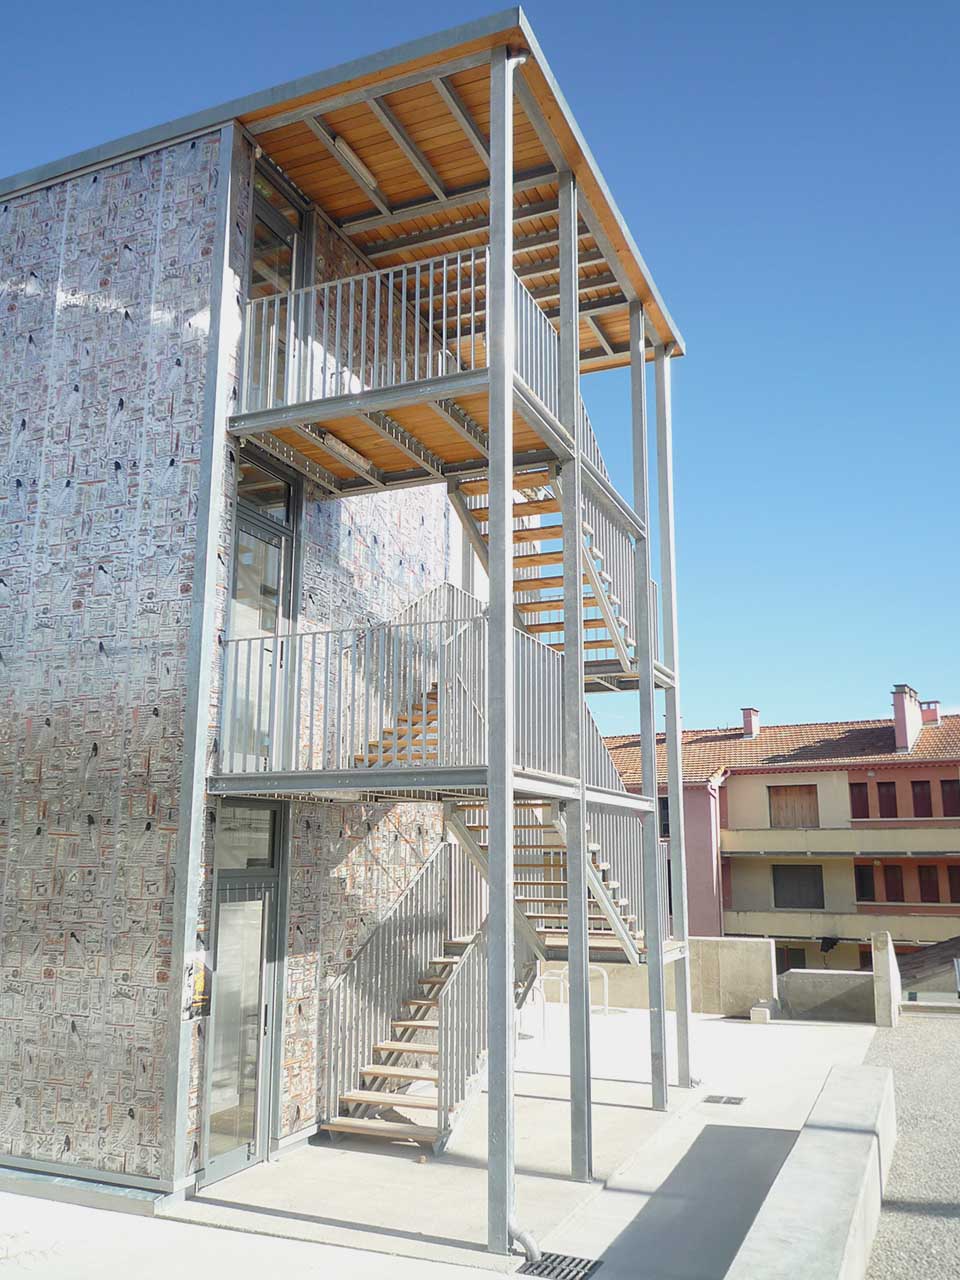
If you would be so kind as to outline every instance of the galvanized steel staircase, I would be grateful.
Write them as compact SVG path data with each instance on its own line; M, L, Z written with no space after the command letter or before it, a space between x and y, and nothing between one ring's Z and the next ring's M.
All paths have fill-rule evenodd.
M517 624L561 653L564 646L563 596L563 541L565 533L561 512L561 487L555 469L541 467L515 473L513 498L514 590ZM596 678L600 655L618 659L626 670L635 667L634 621L628 616L627 601L633 586L624 535L595 507L591 508L593 524L586 518L586 503L580 531L584 542L583 611L585 674L588 683ZM486 569L489 532L488 479L463 482L453 495L454 506L481 561ZM615 559L621 595L606 564ZM608 548L603 545L604 538L617 544Z

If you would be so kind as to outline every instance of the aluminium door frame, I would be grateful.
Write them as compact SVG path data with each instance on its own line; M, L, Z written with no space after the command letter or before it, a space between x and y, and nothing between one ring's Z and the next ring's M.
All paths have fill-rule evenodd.
M272 841L273 863L272 868L220 870L216 867L216 824L214 834L214 868L211 902L211 996L201 1088L201 1165L196 1174L196 1188L210 1185L254 1165L268 1161L275 1154L279 1131L279 1110L288 893L289 802L239 797L230 804L271 811L276 815ZM209 1134L212 1087L212 1058L217 1000L216 964L220 927L221 886L241 892L246 889L263 891L266 908L266 921L262 939L260 1001L267 1000L267 1028L260 1041L257 1070L255 1135L256 1151L254 1159L231 1161L228 1167L210 1173ZM222 801L217 799L215 812L219 820ZM226 1156L217 1158L217 1163L226 1162Z

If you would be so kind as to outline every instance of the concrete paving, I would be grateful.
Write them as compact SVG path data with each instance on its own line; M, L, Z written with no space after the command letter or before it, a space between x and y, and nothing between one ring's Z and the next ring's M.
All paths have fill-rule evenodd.
M897 1280L922 1276L926 1280L955 1280L960 1272L960 1083L960 1013L946 1014L905 1014L896 1029L879 1028L867 1056L868 1064L893 1068L899 1135L866 1280Z
M702 1016L693 1020L696 1068L704 1083L694 1095L675 1090L667 1116L649 1108L645 1012L612 1012L592 1018L597 1173L606 1180L584 1185L566 1181L568 1116L564 1009L553 1007L525 1025L534 1038L521 1041L518 1059L518 1216L548 1249L604 1260L603 1279L721 1280L832 1065L862 1062L873 1028L791 1023L760 1025ZM135 1273L139 1280L169 1280L170 1274L227 1275L236 1280L284 1273L385 1280L441 1280L478 1274L474 1268L514 1269L521 1260L493 1261L481 1248L485 1205L485 1112L483 1095L476 1099L447 1156L420 1164L417 1153L348 1145L310 1147L219 1184L177 1211L190 1220L151 1219L0 1194L0 1262L4 1245L17 1256L4 1263L3 1276L66 1280L119 1280ZM706 1103L707 1093L743 1096L739 1106Z

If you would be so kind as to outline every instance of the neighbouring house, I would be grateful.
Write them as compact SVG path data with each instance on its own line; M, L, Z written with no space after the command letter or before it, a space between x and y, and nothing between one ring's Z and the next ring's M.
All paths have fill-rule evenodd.
M690 1083L682 835L672 837L672 916L657 847L653 721L658 700L677 725L670 380L684 343L519 8L239 100L0 181L0 955L0 1164L174 1193L210 1183L325 1132L443 1147L480 1065L489 1058L489 1247L505 1253L513 1237L513 1056L515 1016L547 958L568 964L571 1014L571 1175L590 1178L589 960L645 964L654 995L673 971L680 1084ZM640 459L630 499L616 491L580 394L581 374L629 367L628 450ZM583 694L634 689L648 733L641 794L624 788ZM662 582L651 581L646 458L658 459ZM651 1018L654 1106L667 1107L664 999ZM679 787L679 733L670 766Z
M749 935L775 939L778 970L808 967L855 969L870 966L870 935L888 929L900 956L960 936L960 715L943 715L939 701L922 701L909 685L894 686L892 719L763 726L757 708L744 708L740 727L683 730L683 792L690 933L696 935ZM606 743L629 789L639 785L639 743L635 735L606 738ZM672 815L666 793L666 742L659 739L661 829L668 833Z

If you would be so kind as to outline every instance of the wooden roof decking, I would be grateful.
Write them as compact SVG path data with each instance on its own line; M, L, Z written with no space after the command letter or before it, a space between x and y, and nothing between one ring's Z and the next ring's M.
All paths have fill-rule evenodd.
M657 340L681 355L684 346L564 101L522 11L516 9L453 33L449 44L435 36L427 53L409 57L411 45L371 60L371 70L239 115L265 152L377 268L397 266L488 243L489 52L501 44L527 56L517 71L514 114L515 268L549 317L558 315L558 167L568 167L577 177L580 194L580 349L582 370L621 366L629 362L629 299L640 298ZM485 34L471 38L471 30L483 25Z

